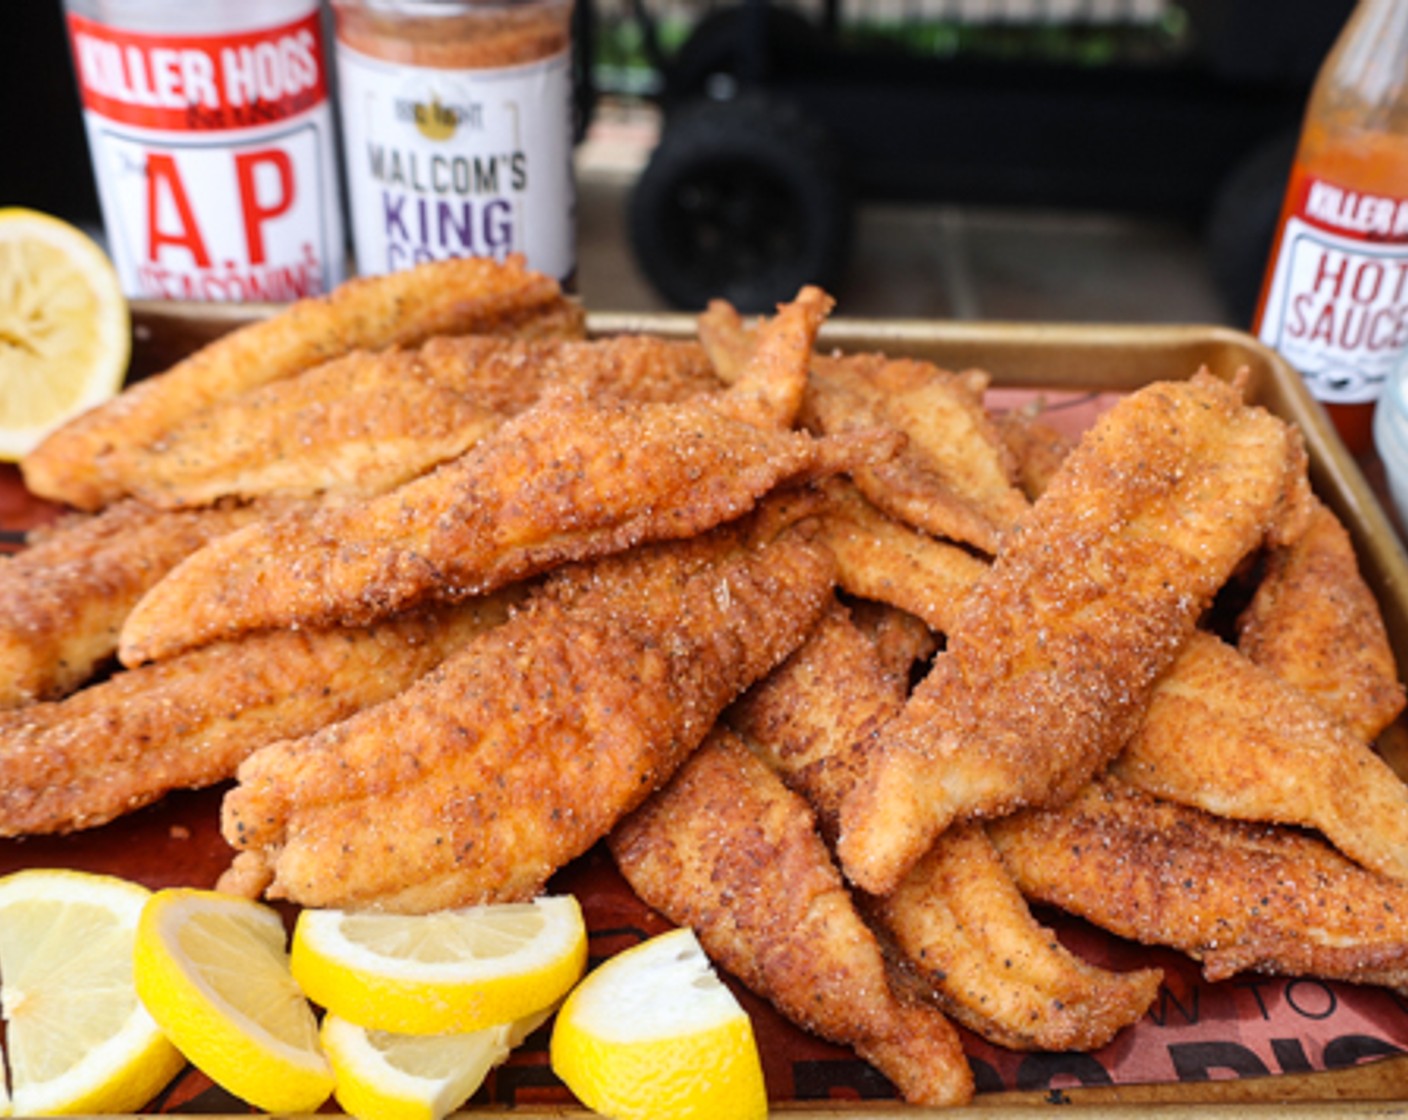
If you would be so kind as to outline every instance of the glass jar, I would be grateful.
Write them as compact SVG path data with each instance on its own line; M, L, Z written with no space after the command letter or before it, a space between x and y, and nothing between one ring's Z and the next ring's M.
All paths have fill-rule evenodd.
M345 178L348 188L357 272L391 272L425 261L460 256L503 258L511 253L523 253L529 266L570 285L575 268L575 187L572 165L571 63L571 0L333 0Z
M346 278L346 242L319 0L65 0L68 31L110 255L129 297L227 301L284 301L323 293Z
M1360 0L1321 68L1310 97L1254 327L1256 333L1300 371L1313 395L1324 404L1352 452L1368 449L1374 405L1391 370L1408 348L1408 5L1401 0Z

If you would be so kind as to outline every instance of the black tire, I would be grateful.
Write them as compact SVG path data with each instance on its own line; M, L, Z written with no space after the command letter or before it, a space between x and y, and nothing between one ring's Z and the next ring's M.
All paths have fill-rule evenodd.
M739 5L713 11L700 20L683 44L669 61L665 73L664 105L667 111L694 98L707 96L716 100L736 95L739 85L739 51L745 36L753 32L747 22L752 14ZM767 79L775 79L811 59L822 45L822 32L798 11L769 4L763 12L763 26L766 37L761 56Z
M839 160L825 133L788 103L752 93L728 102L695 101L668 119L658 145L634 186L628 204L628 229L636 260L647 278L670 304L682 309L700 309L712 298L727 299L744 312L771 312L779 302L792 298L803 284L811 283L835 290L849 257L852 211Z
M1297 142L1296 134L1287 131L1262 142L1237 164L1220 186L1208 212L1204 240L1213 284L1232 324L1245 328L1251 325L1272 245Z

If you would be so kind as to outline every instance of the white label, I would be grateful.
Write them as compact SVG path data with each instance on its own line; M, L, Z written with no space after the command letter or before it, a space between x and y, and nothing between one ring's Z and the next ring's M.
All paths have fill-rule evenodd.
M567 52L520 66L499 69L443 70L384 63L339 44L338 55L346 170L358 272L391 272L432 260L471 256L501 260L511 253L523 253L530 267L563 281L575 268L575 192L571 166L570 61Z
M285 301L325 293L345 278L345 250L332 121L321 50L317 10L287 25L221 35L163 36L131 32L71 15L69 22L88 138L112 258L126 294L138 298L226 301Z
M1374 401L1408 345L1408 246L1338 235L1293 215L1287 222L1259 333L1261 340L1276 350L1301 373L1315 398L1332 403L1362 403Z
M329 117L324 110L322 118L240 142L174 144L116 129L90 117L88 133L105 212L122 216L109 224L109 250L129 295L143 298L219 301L285 301L321 294L342 280L341 223L323 222L323 214L336 213Z

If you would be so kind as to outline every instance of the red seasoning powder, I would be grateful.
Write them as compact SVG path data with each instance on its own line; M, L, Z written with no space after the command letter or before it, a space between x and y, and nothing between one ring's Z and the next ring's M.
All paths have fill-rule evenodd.
M390 272L430 260L467 256L501 259L511 253L523 253L531 267L568 283L575 268L575 190L572 172L570 0L527 0L523 2L377 2L373 0L334 0L345 167L358 272Z

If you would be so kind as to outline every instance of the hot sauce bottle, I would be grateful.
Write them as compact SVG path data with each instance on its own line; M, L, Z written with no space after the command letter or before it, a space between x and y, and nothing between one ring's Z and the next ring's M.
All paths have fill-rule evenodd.
M1254 332L1300 372L1312 394L1324 405L1349 449L1359 455L1370 447L1374 406L1391 371L1408 348L1408 4L1401 0L1360 0L1323 64L1311 94L1254 323Z

